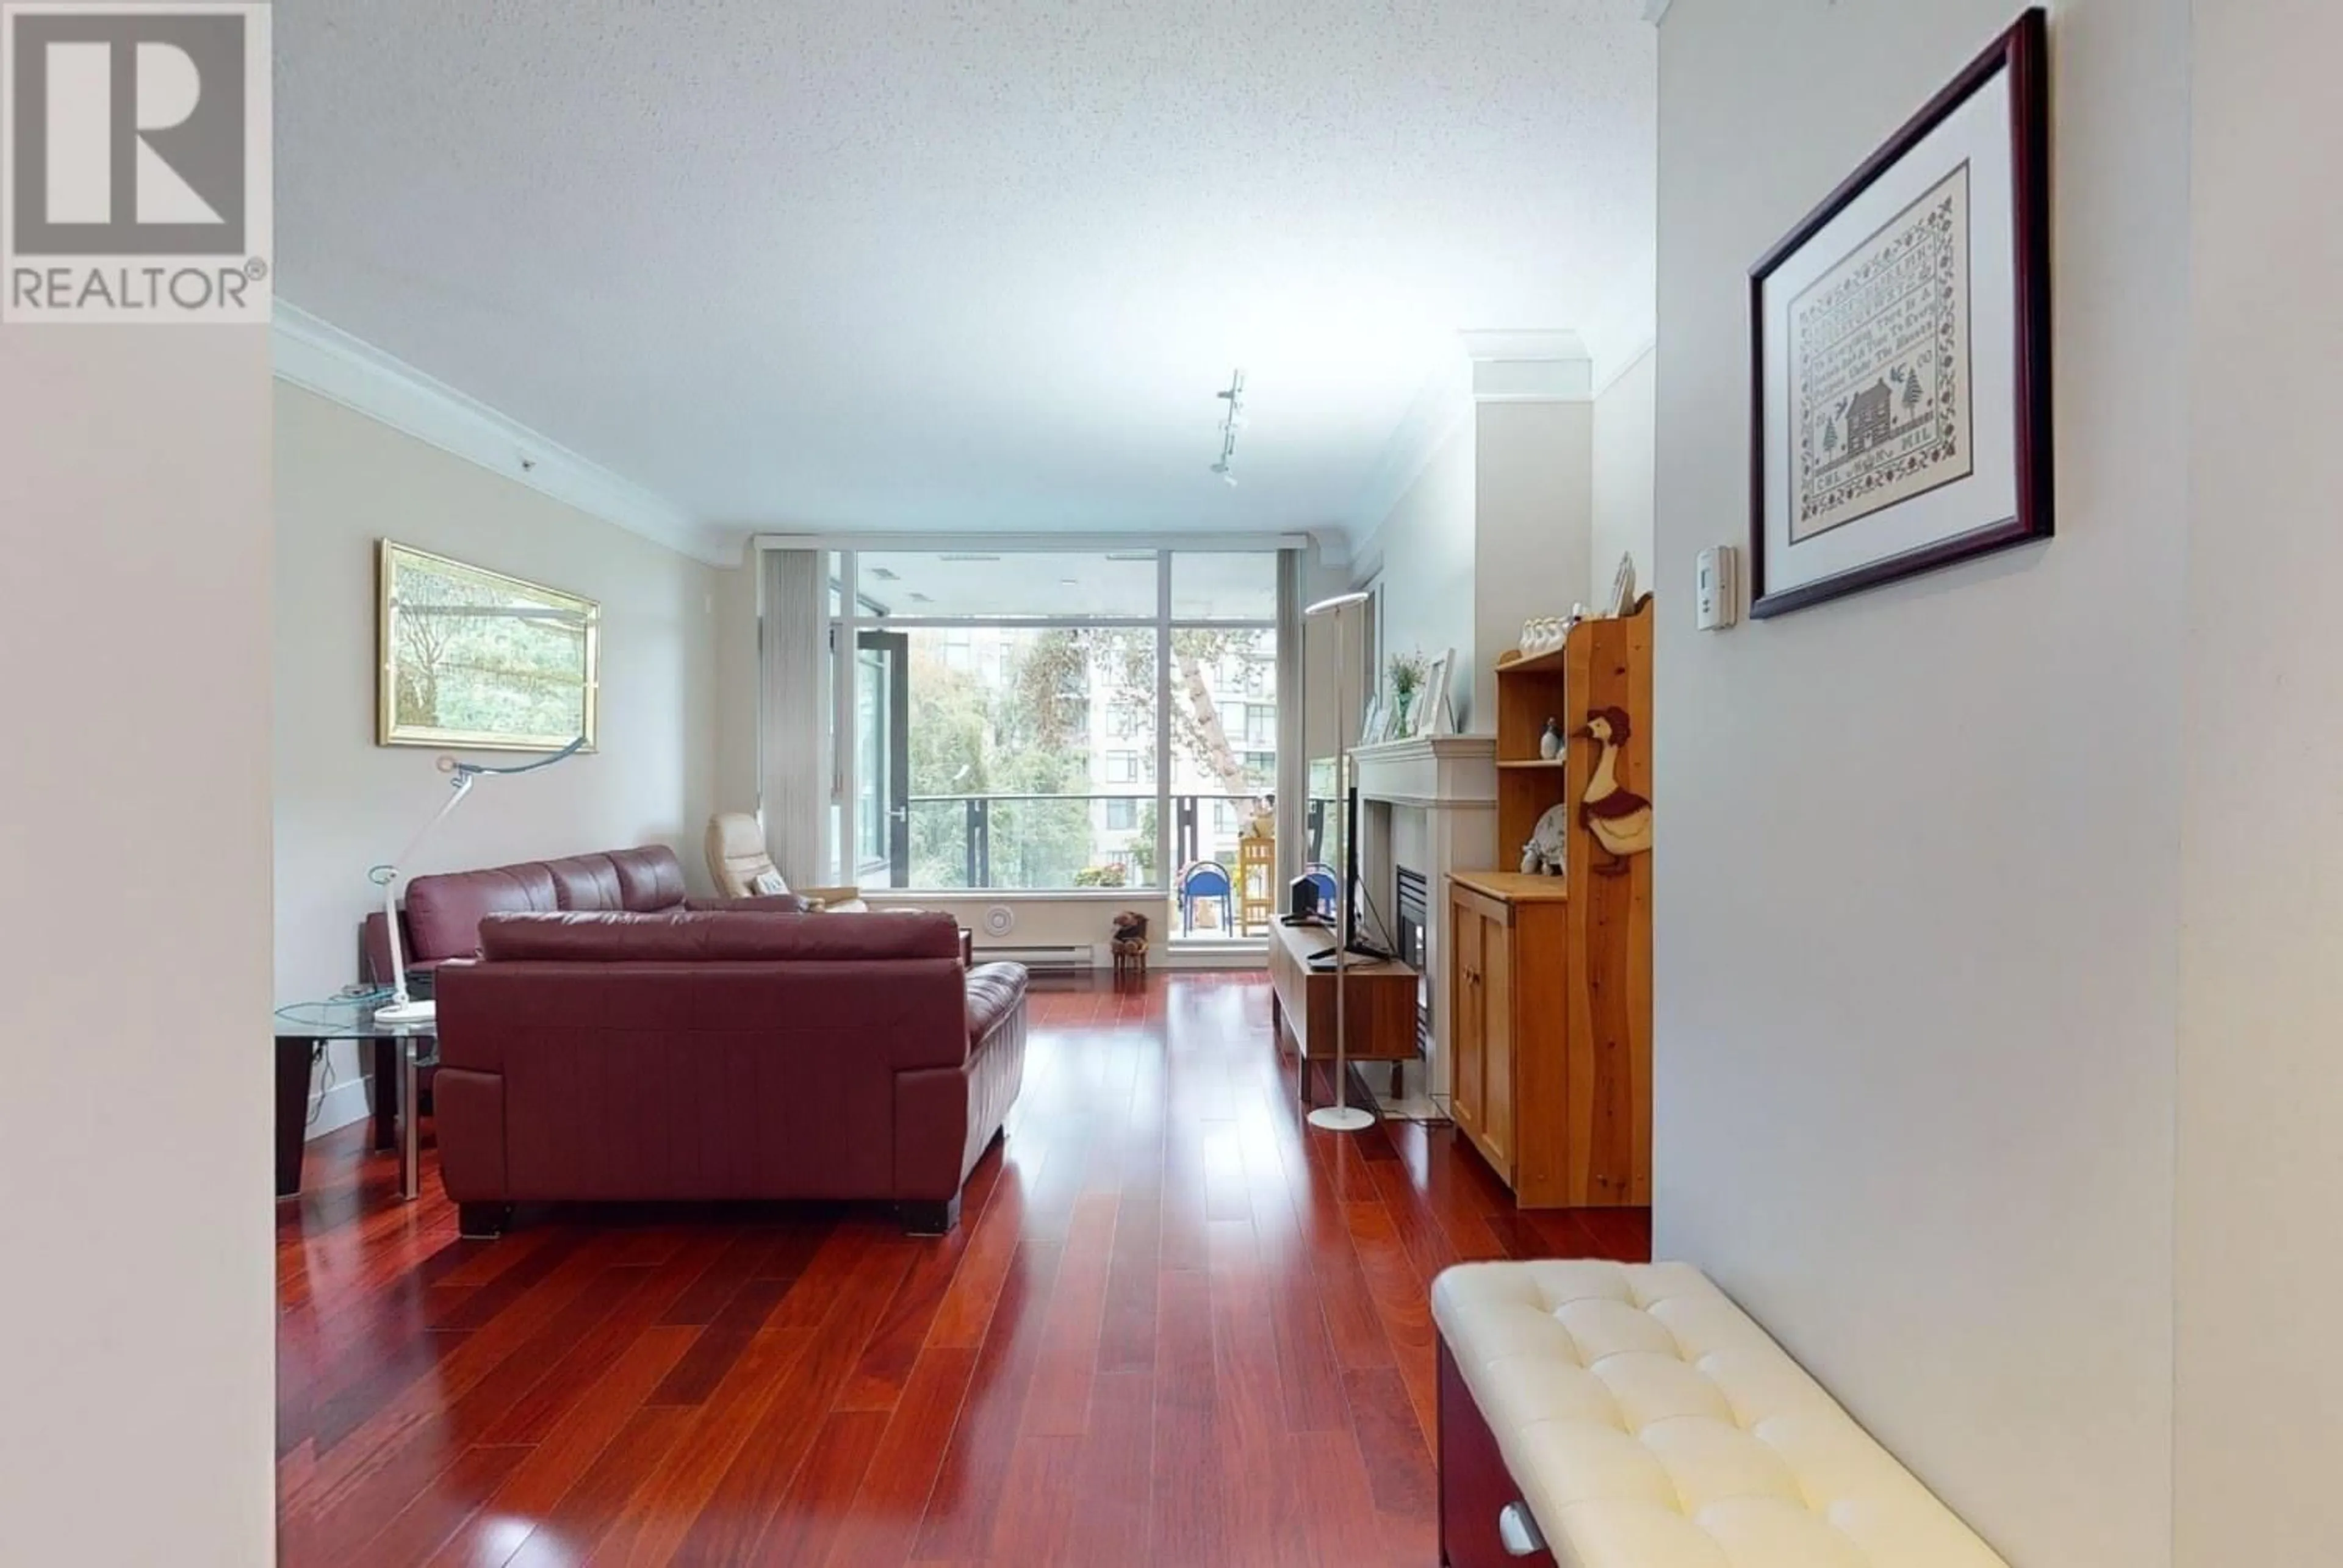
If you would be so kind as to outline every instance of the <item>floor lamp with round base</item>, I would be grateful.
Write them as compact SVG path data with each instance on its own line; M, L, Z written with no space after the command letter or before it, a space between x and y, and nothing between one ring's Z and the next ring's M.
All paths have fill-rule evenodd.
M1376 1125L1375 1113L1348 1105L1346 985L1352 923L1350 900L1354 893L1351 885L1358 853L1357 844L1345 842L1342 872L1338 884L1334 955L1335 1000L1335 1050L1333 1068L1336 1083L1336 1104L1310 1111L1307 1120L1311 1125L1332 1131L1356 1132ZM1350 655L1345 611L1368 601L1369 594L1356 591L1313 604L1304 610L1306 619L1331 615L1334 620L1337 646L1335 691L1338 727L1346 729L1352 722L1347 711L1347 672ZM1346 830L1355 837L1356 824L1346 815L1351 788L1350 745L1338 742L1336 798L1352 826ZM1306 1050L1297 1063L1306 1101L1310 1069Z

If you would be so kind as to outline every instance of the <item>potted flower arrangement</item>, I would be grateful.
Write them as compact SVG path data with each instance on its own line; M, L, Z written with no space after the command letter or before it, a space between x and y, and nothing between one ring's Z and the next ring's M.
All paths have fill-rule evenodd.
M1388 676L1393 699L1393 716L1389 734L1394 739L1403 739L1413 735L1412 714L1416 699L1423 691L1429 668L1428 662L1420 650L1393 654L1388 662Z

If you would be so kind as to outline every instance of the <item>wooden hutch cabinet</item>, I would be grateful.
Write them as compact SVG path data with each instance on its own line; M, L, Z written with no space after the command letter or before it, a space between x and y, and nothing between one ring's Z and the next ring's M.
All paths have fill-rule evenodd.
M1651 853L1613 854L1590 827L1581 808L1591 788L1608 789L1614 808L1650 799L1651 601L1646 596L1633 617L1582 623L1561 650L1502 665L1498 672L1499 850L1517 856L1550 808L1570 805L1564 876L1503 870L1453 873L1449 890L1453 1121L1524 1207L1642 1206L1650 1204ZM1539 742L1551 718L1571 737L1560 759L1541 758ZM1577 733L1605 711L1624 739Z

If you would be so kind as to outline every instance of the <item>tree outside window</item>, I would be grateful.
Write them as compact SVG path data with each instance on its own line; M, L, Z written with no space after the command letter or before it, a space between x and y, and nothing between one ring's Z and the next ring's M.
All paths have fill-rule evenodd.
M1120 867L1131 885L1162 887L1179 868L1157 866L1157 778L1175 802L1216 802L1211 820L1225 838L1266 806L1277 782L1276 631L1263 625L1036 627L982 619L964 603L962 625L906 627L911 849L905 886L943 890L979 885L1038 890L1102 884L1100 874ZM1170 750L1158 758L1158 698L1162 662L1170 664ZM1239 605L1204 605L1175 614L1255 614L1274 597L1265 590ZM1204 850L1175 837L1175 848L1191 855Z

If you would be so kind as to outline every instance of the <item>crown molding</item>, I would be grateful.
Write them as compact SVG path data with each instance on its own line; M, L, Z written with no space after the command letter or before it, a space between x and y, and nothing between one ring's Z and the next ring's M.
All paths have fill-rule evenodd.
M1354 565L1353 543L1347 532L1340 528L1329 528L1312 531L1308 536L1318 551L1318 565L1329 568Z
M698 521L683 509L396 357L280 298L273 308L272 347L275 377L357 411L442 450L670 549L714 566L738 566L741 558L737 538Z
M1590 401L1594 394L1592 357L1583 338L1570 330L1470 330L1458 335L1471 366L1472 393L1476 403L1509 402Z
M1644 340L1635 350L1598 376L1594 385L1594 395L1598 400L1628 374L1656 353L1656 338Z
M1656 26L1663 22L1672 4L1672 0L1644 0L1643 12L1644 19Z
M1474 362L1544 361L1589 358L1589 350L1579 334L1568 329L1467 329L1455 335L1466 357Z
M1381 528L1392 511L1419 480L1432 461L1479 406L1496 403L1590 402L1594 395L1594 368L1588 347L1575 331L1543 329L1472 329L1455 334L1456 350L1443 355L1385 447L1374 474L1349 509L1345 528L1354 543L1353 562L1370 568L1378 560Z

